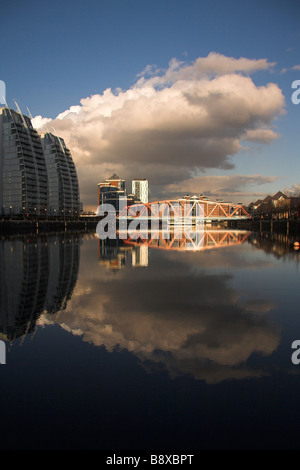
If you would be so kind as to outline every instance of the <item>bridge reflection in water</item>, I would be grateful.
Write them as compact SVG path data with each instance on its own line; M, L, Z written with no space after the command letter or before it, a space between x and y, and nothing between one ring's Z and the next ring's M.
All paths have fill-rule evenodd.
M248 238L251 233L250 231L217 229L213 230L199 230L195 227L175 227L167 231L160 230L156 231L119 231L116 239L98 240L98 258L99 264L107 268L115 271L124 268L126 263L128 253L131 253L132 267L148 267L148 252L149 248L165 250L184 251L203 251L243 244Z
M232 230L201 230L176 227L168 233L168 238L165 231L158 231L145 233L135 232L128 232L128 238L123 241L127 245L144 245L153 248L157 248L166 250L189 251L202 251L206 250L226 247L234 245L239 245L245 242L251 232L250 231ZM120 236L125 234L119 233Z

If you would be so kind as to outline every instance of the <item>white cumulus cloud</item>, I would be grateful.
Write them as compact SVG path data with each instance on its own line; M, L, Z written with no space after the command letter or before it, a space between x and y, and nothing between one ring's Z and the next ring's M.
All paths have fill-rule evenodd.
M82 199L87 204L97 204L97 183L107 178L114 171L127 180L136 177L148 177L154 195L159 185L176 184L191 177L192 171L213 168L229 169L234 167L232 157L240 152L244 138L249 142L270 142L278 136L271 127L273 119L284 112L284 97L277 84L267 83L263 86L256 86L249 74L261 70L271 69L274 64L262 59L234 58L211 52L207 57L200 57L191 65L173 59L165 72L149 66L140 74L136 83L128 90L110 90L82 99L79 105L64 111L52 120L38 116L33 119L33 126L45 132L45 127L64 138L72 153L78 170Z

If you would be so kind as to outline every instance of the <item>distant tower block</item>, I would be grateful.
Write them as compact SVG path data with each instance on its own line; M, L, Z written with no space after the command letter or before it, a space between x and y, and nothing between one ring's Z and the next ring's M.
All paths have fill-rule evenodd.
M134 194L135 198L139 200L142 203L148 203L148 180L146 179L134 179L132 182L132 193Z

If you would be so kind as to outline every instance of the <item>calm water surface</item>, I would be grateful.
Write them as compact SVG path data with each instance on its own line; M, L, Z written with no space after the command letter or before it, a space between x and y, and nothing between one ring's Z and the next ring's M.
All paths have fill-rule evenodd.
M300 365L293 364L291 343L300 338L299 252L288 237L251 234L247 232L206 231L203 237L190 242L186 238L165 240L160 238L144 244L139 240L102 242L93 234L68 233L59 235L17 236L0 240L0 338L6 343L6 365L0 365L0 383L2 427L0 448L5 449L98 449L102 450L147 449L250 449L299 448L300 408Z

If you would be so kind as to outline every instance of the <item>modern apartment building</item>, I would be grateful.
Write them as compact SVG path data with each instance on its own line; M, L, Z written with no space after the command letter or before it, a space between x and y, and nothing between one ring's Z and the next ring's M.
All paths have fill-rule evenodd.
M132 182L132 194L135 196L136 200L137 200L144 204L144 203L148 203L148 180L146 179L134 179Z
M0 107L0 215L13 215L26 214L40 216L45 216L47 212L47 207L48 185L46 164L40 136L32 126L30 118L6 107Z
M80 206L79 187L76 169L69 149L67 148L63 139L49 132L41 135L41 139L45 157L48 179L48 213L52 216L78 216L80 211Z
M125 207L127 204L125 182L125 180L120 179L115 173L104 182L98 184L98 206L104 204L109 204L113 206L116 211L119 211L122 201L126 200Z
M104 182L98 183L98 206L104 204L108 204L112 205L117 212L121 210L125 206L129 206L136 203L144 203L148 202L148 181L145 179L136 179L132 181L132 194L127 194L125 185L126 181L120 178L114 173L111 177L105 180Z

